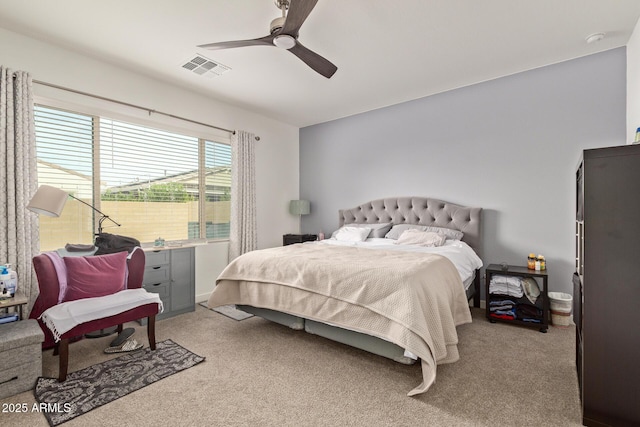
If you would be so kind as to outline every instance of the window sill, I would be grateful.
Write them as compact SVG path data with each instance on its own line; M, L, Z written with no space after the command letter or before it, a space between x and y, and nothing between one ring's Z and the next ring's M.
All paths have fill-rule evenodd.
M184 247L189 247L200 246L210 244L230 242L228 238L226 239L201 239L193 240L171 241L166 241L164 246L157 246L152 242L141 243L142 250L167 249L177 248Z

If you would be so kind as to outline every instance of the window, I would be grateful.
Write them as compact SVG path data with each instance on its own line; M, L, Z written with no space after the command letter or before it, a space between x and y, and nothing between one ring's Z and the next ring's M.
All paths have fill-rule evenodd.
M38 183L57 187L90 204L93 199L93 118L89 116L35 106L34 110L35 122ZM74 199L69 198L59 219L40 215L40 244L42 251L62 247L67 243L92 242L93 211Z
M228 238L230 231L230 203L231 175L231 150L229 145L210 141L204 141L204 170L206 190L206 200L204 204L205 214L206 238Z
M143 242L150 242L160 237L168 241L202 238L228 238L230 214L231 152L228 144L106 118L68 112L43 106L36 106L36 139L39 184L48 184L63 189L100 210L119 223L120 228L108 220L102 224L104 231L133 237ZM69 199L60 218L40 218L40 238L42 251L62 247L67 243L84 243L91 241L96 219L93 210L79 202Z

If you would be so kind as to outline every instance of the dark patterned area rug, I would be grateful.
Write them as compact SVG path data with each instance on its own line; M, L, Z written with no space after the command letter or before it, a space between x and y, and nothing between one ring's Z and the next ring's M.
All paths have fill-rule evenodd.
M59 383L57 379L40 377L36 384L34 392L36 400L41 404L46 404L48 409L44 413L51 426L56 426L162 379L193 366L205 360L205 358L197 355L170 340L157 343L156 351L148 349L125 354L117 358L68 374L66 381Z

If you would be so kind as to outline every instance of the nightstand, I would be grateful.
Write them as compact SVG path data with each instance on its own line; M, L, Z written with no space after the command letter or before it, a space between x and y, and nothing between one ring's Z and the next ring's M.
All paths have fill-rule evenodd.
M486 315L492 324L499 321L529 326L539 327L540 332L546 333L549 325L549 319L550 305L548 295L548 275L546 270L539 271L529 269L526 267L509 265L505 271L500 264L491 264L486 269ZM526 297L516 298L498 294L492 294L489 292L492 275L513 276L523 278L531 278L542 281L539 299L533 305L541 310L541 316L533 316L534 321L521 318L517 316L512 319L508 319L502 316L496 316L490 312L491 301L507 299L513 301L514 305L522 304L531 305Z
M310 241L316 241L318 236L315 234L284 234L283 237L283 246L289 245L297 243L302 243Z

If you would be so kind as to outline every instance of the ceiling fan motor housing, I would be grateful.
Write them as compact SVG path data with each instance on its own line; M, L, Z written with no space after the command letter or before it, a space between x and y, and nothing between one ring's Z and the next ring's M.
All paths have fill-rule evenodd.
M277 31L281 29L284 25L286 18L284 17L278 17L271 21L270 28L270 34L272 34Z

